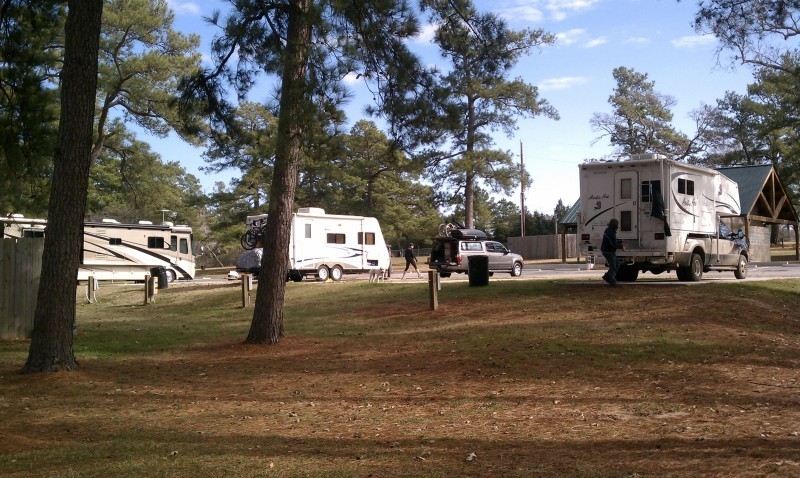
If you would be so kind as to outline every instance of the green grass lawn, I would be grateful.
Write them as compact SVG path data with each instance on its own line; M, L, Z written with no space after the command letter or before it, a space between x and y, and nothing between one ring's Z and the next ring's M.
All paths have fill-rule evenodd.
M143 305L139 286L101 286L98 304L77 303L78 327L73 347L82 369L78 372L28 375L19 374L27 353L28 341L0 341L0 476L21 477L145 476L408 477L528 477L797 476L800 472L800 382L800 280L785 281L623 286L612 289L598 283L534 280L491 281L488 287L471 287L464 281L443 283L438 311L429 310L426 283L289 282L284 316L286 335L276 346L244 345L254 309L242 309L239 283L178 284L160 292L155 304Z

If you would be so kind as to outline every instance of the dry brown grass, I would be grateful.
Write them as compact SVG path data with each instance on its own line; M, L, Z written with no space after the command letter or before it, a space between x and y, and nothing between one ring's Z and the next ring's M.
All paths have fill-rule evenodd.
M480 288L446 282L439 311L427 311L424 284L290 284L286 320L288 336L276 346L242 345L252 312L238 308L238 287L176 287L163 291L156 306L139 306L139 292L128 288L106 289L103 304L79 307L80 325L75 347L83 369L75 373L19 375L27 343L1 343L0 466L1 476L374 476L487 477L800 476L800 388L797 371L800 361L800 281L665 286L635 285L612 289L596 284L507 281Z

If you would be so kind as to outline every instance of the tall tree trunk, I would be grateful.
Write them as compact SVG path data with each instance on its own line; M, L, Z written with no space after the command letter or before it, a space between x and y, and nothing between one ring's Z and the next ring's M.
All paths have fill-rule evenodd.
M68 15L65 28L65 51L64 64L61 74L61 113L55 153L52 189L48 212L48 222L43 255L41 276L34 319L34 330L27 361L22 371L26 373L77 369L78 365L73 352L73 326L75 319L77 276L83 242L83 221L86 205L93 134L98 65L98 56L103 0L73 0L68 2Z
M472 162L475 160L471 157L474 150L475 142L475 133L477 128L475 125L475 97L469 97L468 102L466 140L466 154L469 158L468 165L468 171L466 171L464 192L465 198L465 228L474 228L474 207L475 185L475 176Z
M306 119L306 69L311 40L310 0L296 0L292 2L289 20L287 45L284 53L282 82L274 174L270 190L266 237L263 250L262 265L253 317L246 343L265 343L276 344L284 334L284 322L283 311L289 256L289 247L294 198L297 184L303 131Z

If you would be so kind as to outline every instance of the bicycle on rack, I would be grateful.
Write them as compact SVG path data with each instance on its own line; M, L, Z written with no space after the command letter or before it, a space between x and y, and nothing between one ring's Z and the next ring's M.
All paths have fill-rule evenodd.
M457 224L451 223L444 223L439 226L439 237L451 237L451 232L460 228Z
M246 250L251 250L255 248L260 244L263 244L266 232L266 224L262 221L258 221L260 222L251 224L247 231L242 236L240 241L242 247Z

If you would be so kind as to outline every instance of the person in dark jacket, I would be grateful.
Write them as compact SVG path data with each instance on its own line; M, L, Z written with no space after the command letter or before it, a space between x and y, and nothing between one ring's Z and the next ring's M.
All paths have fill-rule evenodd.
M603 279L612 286L617 286L616 275L620 265L617 258L616 253L617 249L622 249L622 241L617 239L616 234L619 225L619 221L614 217L609 221L607 229L605 229L601 246L601 252L608 263L608 271L603 275Z
M416 256L414 252L414 244L410 243L405 251L404 256L406 263L405 269L402 275L401 280L405 278L406 272L408 271L409 267L413 266L414 270L417 274L419 279L422 276L417 268L417 260Z

